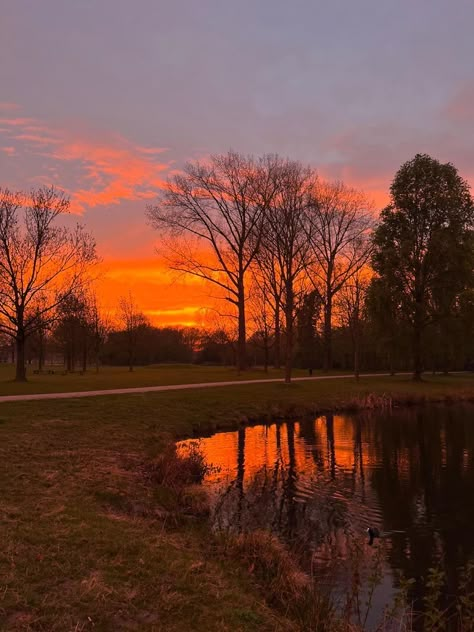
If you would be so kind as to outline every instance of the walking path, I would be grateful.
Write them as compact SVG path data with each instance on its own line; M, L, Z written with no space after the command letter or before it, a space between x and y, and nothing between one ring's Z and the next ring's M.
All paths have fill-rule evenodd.
M178 390L197 389L226 386L242 385L266 383L284 383L281 378L241 380L199 383L166 385L113 389L108 389L88 391L43 393L0 396L0 402L26 401L33 400L62 399L124 394L134 394ZM354 378L354 374L347 374L343 375L335 375L308 377L300 377L292 378L292 382L307 381L316 381L334 379L343 379ZM389 376L389 373L372 373L370 374L362 374L360 378ZM396 375L407 375L410 373L399 373Z

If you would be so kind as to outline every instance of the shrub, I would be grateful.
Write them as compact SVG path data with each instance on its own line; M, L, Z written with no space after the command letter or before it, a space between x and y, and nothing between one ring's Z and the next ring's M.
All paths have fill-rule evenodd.
M187 444L187 448L181 448L179 452L175 443L170 443L164 447L160 454L151 461L146 467L147 476L152 483L171 488L175 490L183 489L187 486L201 483L207 474L215 470L212 466L208 465L200 448L199 441L194 441Z

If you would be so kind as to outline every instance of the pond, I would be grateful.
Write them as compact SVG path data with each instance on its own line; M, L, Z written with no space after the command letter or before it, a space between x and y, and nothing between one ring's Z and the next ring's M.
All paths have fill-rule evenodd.
M302 421L243 427L234 432L223 432L198 440L207 462L216 467L203 480L212 501L212 523L214 529L235 532L263 530L274 532L297 554L307 570L327 589L340 608L353 590L356 577L363 602L370 598L366 613L361 617L367 630L375 626L403 586L414 612L423 611L429 568L437 568L442 574L444 607L453 606L463 580L463 570L474 556L474 405L437 405L358 415L332 414ZM381 531L371 546L366 531L369 526ZM369 595L375 577L376 586L373 595ZM180 448L184 450L188 442L181 442Z

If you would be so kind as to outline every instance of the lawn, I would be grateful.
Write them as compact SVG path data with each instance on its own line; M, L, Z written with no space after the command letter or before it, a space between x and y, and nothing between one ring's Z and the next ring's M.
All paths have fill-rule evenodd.
M79 371L63 375L63 367L46 367L45 371L54 369L54 374L49 374L45 372L40 375L33 373L33 367L28 367L28 382L24 384L13 382L14 374L14 367L10 364L0 364L0 395L10 395L34 393L67 392L164 385L173 384L258 379L267 379L283 378L283 370L269 369L267 374L260 368L250 370L240 374L232 367L205 366L186 364L167 364L144 367L136 367L132 373L126 367L102 367L98 373L91 369L81 375ZM293 376L308 376L307 371L296 369ZM315 370L314 375L319 374Z
M299 383L288 386L279 383L235 386L199 391L153 393L52 401L4 403L0 404L0 531L3 537L0 552L0 629L53 631L84 630L195 631L284 630L297 629L283 614L273 611L265 602L252 574L225 556L208 530L205 520L194 518L170 519L163 491L150 485L143 473L143 465L162 451L165 433L178 437L237 423L245 417L255 418L287 413L297 415L308 409L338 408L391 394L396 401L474 397L474 375L429 378L420 386L403 377L364 378L358 384L353 380Z
M251 370L239 375L235 368L231 367L205 366L186 364L167 364L144 367L135 367L133 373L126 367L101 367L98 374L93 368L82 374L78 371L64 375L61 367L54 367L55 374L42 373L40 376L29 369L27 384L18 384L12 381L14 377L14 367L10 365L0 365L0 395L31 393L66 392L164 385L169 384L192 383L248 379L283 378L283 370L270 369L267 375L262 369ZM305 374L301 370L298 374Z

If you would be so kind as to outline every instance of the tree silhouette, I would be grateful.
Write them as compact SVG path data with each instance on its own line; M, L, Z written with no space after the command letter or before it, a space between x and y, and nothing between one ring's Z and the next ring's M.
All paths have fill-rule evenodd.
M78 223L73 229L59 226L57 220L69 212L70 202L64 194L52 188L43 187L32 191L29 195L0 190L0 330L14 339L16 346L16 381L26 381L25 342L31 334L55 320L59 306L86 286L90 267L97 259L95 241Z
M400 315L411 328L414 380L420 380L423 368L423 340L427 327L450 309L459 294L473 283L473 242L474 206L467 182L460 177L455 167L451 163L443 164L427 155L417 154L415 158L401 166L391 185L391 204L383 210L380 224L374 234L374 250L372 261L375 272L382 281L379 289L386 289L399 305Z

